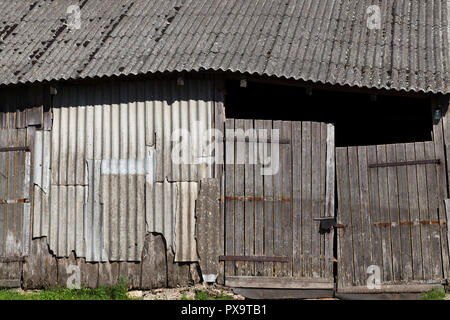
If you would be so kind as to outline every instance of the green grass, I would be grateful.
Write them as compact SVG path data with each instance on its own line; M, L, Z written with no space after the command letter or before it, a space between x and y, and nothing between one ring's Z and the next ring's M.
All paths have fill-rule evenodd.
M443 288L439 289L437 288L433 288L433 289L427 292L422 294L422 300L443 300L445 297L445 291Z
M121 277L116 285L109 287L102 286L96 289L83 288L79 289L73 289L61 288L44 290L34 293L22 293L15 290L0 290L0 300L130 300L127 295L128 287L126 280L122 277Z

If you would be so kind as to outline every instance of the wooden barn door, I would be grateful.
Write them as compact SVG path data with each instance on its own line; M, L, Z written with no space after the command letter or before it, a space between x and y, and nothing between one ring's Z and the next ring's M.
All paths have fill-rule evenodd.
M319 229L323 218L334 218L334 126L325 123L258 120L227 119L225 125L225 256L221 256L220 260L225 261L225 284L232 287L292 289L333 289L333 231L329 229L322 233ZM274 171L263 174L264 163L270 163ZM272 128L279 131L279 140L277 145ZM262 143L264 130L267 130L268 144ZM271 143L276 147L272 150Z
M368 146L336 148L336 164L338 199L338 222L346 226L338 231L338 292L347 293L400 292L415 292L428 290L434 285L442 283L446 276L448 265L446 223L443 200L440 195L446 187L443 146L429 142Z
M21 283L22 264L24 257L28 251L29 242L30 210L29 206L30 176L30 163L31 159L29 150L26 146L26 130L8 129L10 130L0 130L0 287L20 287Z

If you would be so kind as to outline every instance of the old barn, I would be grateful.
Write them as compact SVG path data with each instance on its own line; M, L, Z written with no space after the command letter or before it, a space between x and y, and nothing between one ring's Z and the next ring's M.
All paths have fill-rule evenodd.
M449 276L448 216L450 141L449 103L450 83L450 3L446 0L276 0L270 1L220 0L0 0L0 287L36 288L65 286L73 275L85 287L115 284L122 275L132 287L144 289L184 286L204 281L226 284L247 297L289 298L363 295L416 294L447 283Z

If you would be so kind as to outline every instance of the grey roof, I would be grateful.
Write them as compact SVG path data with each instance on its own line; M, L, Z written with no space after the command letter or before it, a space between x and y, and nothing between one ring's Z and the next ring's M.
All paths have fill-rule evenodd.
M450 92L449 23L449 0L78 0L0 0L0 84L12 84L47 80L76 79L117 75L132 75L157 72L217 70L308 80L316 82L374 88L446 93ZM67 7L77 3L81 8L81 29L67 28ZM367 19L373 15L366 7L376 4L381 8L381 30L367 28Z

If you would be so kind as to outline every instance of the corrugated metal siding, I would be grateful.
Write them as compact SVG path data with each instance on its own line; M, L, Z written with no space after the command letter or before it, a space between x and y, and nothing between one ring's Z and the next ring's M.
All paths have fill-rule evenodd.
M50 248L58 257L68 256L73 249L79 257L86 257L87 261L140 261L145 232L160 232L165 236L167 244L176 248L176 261L197 261L193 226L183 224L185 220L195 224L195 208L192 204L199 179L212 176L212 166L205 163L196 165L174 164L170 156L174 145L171 135L174 130L185 129L192 133L192 140L182 138L182 144L189 150L200 148L204 130L210 129L212 124L213 87L207 80L188 80L180 87L172 80L151 80L80 86L68 85L58 89L53 108L53 125L51 131L37 131L34 148L35 188L33 237L48 236ZM202 149L202 156L208 154Z
M0 83L9 84L62 79L77 79L102 76L141 74L150 72L220 70L307 80L317 82L364 87L416 91L450 93L450 82L448 0L276 0L268 1L228 0L124 0L120 1L100 0L74 1L26 0L20 1L0 0L0 67ZM77 3L81 6L81 27L78 31L67 28L67 6ZM381 9L381 30L367 29L367 8L371 5L379 5Z

